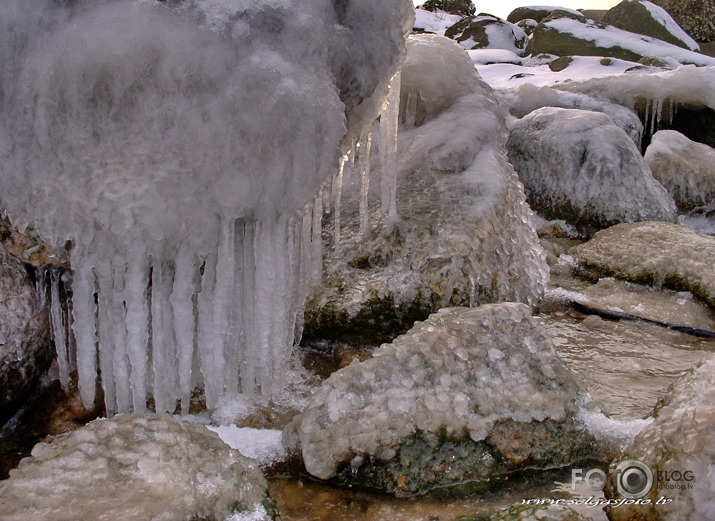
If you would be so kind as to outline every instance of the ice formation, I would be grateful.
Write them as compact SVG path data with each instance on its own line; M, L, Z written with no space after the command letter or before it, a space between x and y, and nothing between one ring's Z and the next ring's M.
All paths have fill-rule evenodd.
M267 497L267 483L255 463L231 449L214 433L201 426L184 423L173 419L168 415L118 415L111 419L95 421L50 444L40 443L33 448L31 457L21 461L19 468L10 471L10 478L0 483L0 518L6 521L42 520L47 521L72 521L77 519L143 521L149 520L182 521L189 519L223 519L237 511L256 511Z
M64 381L72 363L75 342L81 397L87 406L94 401L96 372L101 372L108 412L144 411L148 392L154 395L157 411L173 411L178 399L186 412L193 385L203 383L209 408L226 392L258 393L267 398L278 388L307 290L321 273L320 226L323 210L321 191L336 172L341 148L347 150L379 115L392 76L404 51L404 33L412 26L413 8L406 0L311 1L269 0L193 0L179 3L142 0L83 0L72 2L6 0L0 7L0 111L1 207L19 228L31 223L50 244L62 245L71 240L72 302L70 314L51 299L56 335ZM54 296L68 289L54 276L50 293Z
M642 461L652 469L655 477L653 490L645 497L652 500L650 505L631 505L623 508L623 512L615 512L609 517L615 521L638 518L647 519L712 519L715 514L715 443L712 434L715 411L715 360L709 360L688 373L674 383L656 409L654 422L642 431L635 441L634 447L626 453L626 457ZM665 504L653 506L657 498L664 495L674 500ZM667 479L676 472L680 473L681 480ZM689 472L693 479L683 478L684 472Z
M609 275L620 279L683 291L689 291L699 298L712 306L715 305L715 273L712 262L715 251L715 238L675 224L663 222L642 222L644 223L620 224L599 232L588 242L576 247L574 251L580 265L601 275Z
M709 146L692 141L677 131L669 130L662 130L655 133L644 157L655 178L670 192L679 208L686 210L690 210L697 206L704 206L715 198L715 149Z
M529 114L514 124L508 143L509 156L526 188L529 203L538 211L555 218L564 218L576 224L604 227L615 223L648 220L675 221L675 206L671 197L653 177L638 150L622 129L618 128L608 115L591 111L545 107Z
M474 441L484 440L497 420L510 419L520 422L540 421L545 419L564 420L574 408L578 390L575 380L556 355L551 341L537 325L527 305L512 303L483 305L477 308L444 308L393 342L382 346L373 359L351 365L332 374L314 394L305 410L283 432L288 446L301 445L306 470L323 480L334 476L339 466L359 454L388 459L403 440L418 432L470 437Z
M386 322L385 302L398 315L412 306L419 307L424 316L446 305L472 305L505 300L536 304L543 292L549 273L531 221L531 212L525 201L524 190L505 155L507 128L490 88L480 80L470 59L454 41L435 35L413 35L407 41L407 56L401 72L400 111L397 164L397 199L400 221L386 228L372 228L365 234L363 207L368 209L373 222L385 221L378 186L344 198L339 215L327 228L341 245L328 251L324 289L319 287L309 306L310 316L343 317L331 321L351 319L377 302L381 325ZM361 189L350 157L341 186L346 196ZM359 209L354 201L364 201Z

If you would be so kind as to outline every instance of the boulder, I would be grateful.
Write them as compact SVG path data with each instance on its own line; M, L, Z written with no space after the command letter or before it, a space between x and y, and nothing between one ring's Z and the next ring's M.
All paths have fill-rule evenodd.
M420 6L420 9L431 11L442 11L446 13L463 16L472 16L475 14L476 8L471 0L427 0Z
M7 253L4 247L0 244L0 426L14 414L37 384L42 374L46 372L52 362L53 354L48 314L31 281L25 268L21 262Z
M574 16L582 17L583 15L577 11L559 7L535 6L525 6L523 7L519 7L511 11L511 12L507 17L507 21L515 24L520 21L527 19L531 19L540 22L551 14L556 11L567 12Z
M646 0L623 0L607 12L601 21L606 24L634 33L653 37L681 47L695 51L699 50L699 46L673 19L664 9Z
M683 211L689 211L696 207L704 205L715 199L715 149L707 145L692 141L679 132L671 130L661 130L654 134L644 157L655 178L664 186L673 197L679 209Z
M360 486L386 491L399 496L419 494L435 488L466 486L491 489L516 470L553 468L593 455L600 449L591 436L573 418L579 402L578 384L555 353L552 342L524 304L506 303L470 308L446 308L415 325L413 329L377 351L373 359L355 363L332 374L313 395L304 411L283 431L286 446L301 450L306 469L315 477L348 486Z
M335 247L335 220L325 224L332 239L328 244L323 280L306 306L304 338L338 339L375 344L390 340L441 307L474 305L499 301L517 301L535 305L543 293L549 271L531 221L531 211L526 204L523 188L505 153L507 131L504 119L491 89L481 81L468 54L453 41L433 35L414 35L407 40L408 53L402 72L397 191L398 219L390 225L374 227L363 235L359 230L358 196L347 195L359 185L345 173L339 244ZM376 184L370 198L370 213L374 222L385 223L380 203L380 192Z
M710 235L715 236L715 199L705 206L697 207L687 214L679 218L679 223L683 225L697 230Z
M634 143L606 114L583 110L545 107L532 112L514 124L507 146L510 160L516 169L525 188L529 204L538 212L551 219L564 219L579 226L601 228L620 222L651 220L675 221L675 206L672 199L661 185L655 181Z
M640 520L644 521L697 520L713 519L715 515L715 481L711 478L715 472L715 439L712 435L715 424L715 360L709 360L689 372L673 384L656 408L653 423L644 429L636 439L633 447L611 465L612 473L623 460L637 460L648 466L653 476L652 485L649 490L646 482L636 490L642 499L641 504L625 504L609 511L609 519L613 521ZM622 497L614 485L610 483L605 492L617 500ZM657 503L664 496L672 501Z
M663 222L641 222L628 224L620 224L599 232L589 241L575 248L574 253L582 274L593 277L613 276L623 280L673 289L677 291L688 291L711 306L715 306L715 271L712 260L715 255L715 238L679 225Z
M651 37L639 35L608 25L577 17L568 13L557 11L546 18L534 29L526 49L525 54L535 56L542 53L553 54L560 56L597 56L610 57L635 62L646 56L668 57L682 64L693 64L699 66L710 66L715 64L713 58Z
M97 420L50 444L40 443L32 449L32 456L22 461L19 468L12 470L8 480L0 482L0 517L5 521L73 521L79 519L141 521L151 520L182 521L189 519L224 519L236 512L255 514L251 519L268 520L270 507L265 479L255 463L231 449L213 432L200 425L184 423L166 415L120 415L111 419Z
M455 40L466 49L481 49L485 48L509 50L522 56L528 39L526 33L516 25L493 16L481 15L476 17L463 19L446 30L444 35Z
M703 42L710 42L715 40L715 0L653 0L653 3L665 9L686 32L698 41Z

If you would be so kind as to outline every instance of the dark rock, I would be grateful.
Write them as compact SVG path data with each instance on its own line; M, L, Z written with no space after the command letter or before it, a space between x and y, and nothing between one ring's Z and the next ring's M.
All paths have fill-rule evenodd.
M653 17L650 10L646 7L642 1L636 0L624 0L609 10L603 18L602 22L633 33L640 34L656 38L681 47L693 50L693 48L686 42L678 38L670 31L657 19Z
M681 27L697 41L702 42L710 42L715 40L715 0L653 0L653 3L662 7L670 14Z

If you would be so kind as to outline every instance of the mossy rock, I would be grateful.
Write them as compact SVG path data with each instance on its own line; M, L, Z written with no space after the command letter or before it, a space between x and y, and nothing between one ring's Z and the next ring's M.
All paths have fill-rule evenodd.
M624 0L618 4L607 12L603 18L602 22L627 31L634 33L652 37L687 49L686 43L676 37L661 23L653 17L648 9L641 1L635 0Z
M452 14L463 16L473 16L477 10L471 0L428 0L419 8L433 12L439 10Z
M342 466L330 482L338 486L385 492L401 498L438 490L445 495L456 496L498 489L516 477L528 478L545 470L567 466L579 461L591 461L601 456L598 443L582 428L569 421L544 420L525 423L512 420L501 420L496 422L489 436L484 440L475 443L466 433L461 437L448 436L445 432L437 434L419 432L403 441L392 458L383 460L360 455L359 466L353 461Z
M519 7L513 10L507 17L507 22L516 23L522 20L531 19L537 22L542 22L547 17L556 11L564 13L568 13L575 16L572 12L556 7L545 7L526 6L522 7Z
M549 69L553 72L559 72L564 70L573 62L573 58L569 56L563 56L549 63Z

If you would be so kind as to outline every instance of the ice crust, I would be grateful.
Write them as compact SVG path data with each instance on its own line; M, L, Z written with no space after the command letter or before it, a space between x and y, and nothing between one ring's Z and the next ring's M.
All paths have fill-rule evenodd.
M202 426L180 422L167 415L118 415L111 419L96 421L51 444L39 443L32 449L32 457L22 461L19 468L12 470L8 480L0 482L0 519L7 521L43 520L50 521L89 519L100 521L117 519L143 521L149 520L182 521L189 519L224 519L235 511L258 510L267 495L267 482L253 462L228 447L219 437Z
M0 5L0 113L0 204L19 229L31 223L48 243L62 245L71 240L72 310L61 322L72 325L81 394L86 406L93 402L97 369L101 370L108 412L143 412L149 391L154 395L157 411L173 411L178 399L186 412L192 387L203 383L209 408L227 391L270 396L280 387L286 359L293 343L305 295L320 273L321 190L338 169L338 158L380 114L389 83L404 53L404 34L412 25L414 10L407 0L367 1L200 0L175 3L134 0L60 2L9 0Z
M525 186L530 204L538 211L576 223L604 227L615 223L649 220L675 221L675 204L664 188L655 180L635 145L622 129L618 128L607 114L575 109L545 107L532 112L514 124L508 143L509 156Z
M397 167L397 199L399 220L391 226L357 227L359 217L352 193L360 187L355 175L347 167L342 184L344 194L339 225L335 220L325 228L331 234L333 246L326 257L324 281L337 281L333 286L318 289L310 306L315 312L335 306L346 311L349 317L355 317L370 300L390 299L400 309L416 303L433 311L446 305L477 305L481 303L508 300L536 304L543 293L549 272L531 221L532 212L525 202L523 188L505 154L507 130L491 89L480 79L466 53L454 41L435 35L412 35L407 42L407 56L400 74L401 80ZM376 188L363 206L369 208L373 223L386 222ZM354 261L361 258L370 259L370 269L355 268Z
M655 133L644 157L655 178L670 192L679 208L690 210L697 206L702 206L707 204L715 198L715 149L707 145L694 142L677 131L669 130L662 130Z
M468 435L475 441L485 440L495 420L504 419L526 422L550 418L560 420L573 410L577 389L575 381L556 355L551 340L530 316L531 311L525 304L503 303L472 308L446 308L416 324L412 330L380 348L373 359L353 364L331 375L314 394L305 410L283 432L287 446L301 446L306 469L312 474L325 480L333 476L339 465L360 454L389 459L402 440L419 431L452 435Z

